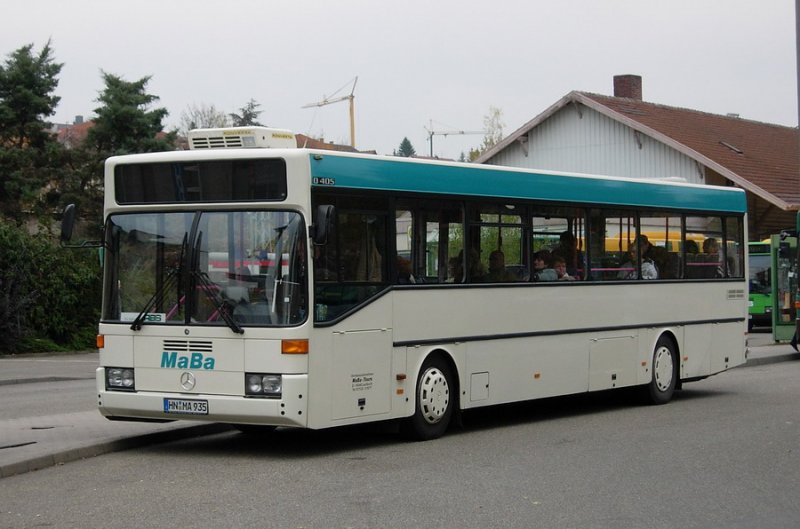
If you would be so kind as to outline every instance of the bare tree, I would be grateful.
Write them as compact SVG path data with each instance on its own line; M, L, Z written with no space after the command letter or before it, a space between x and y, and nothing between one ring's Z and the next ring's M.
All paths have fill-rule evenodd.
M468 156L469 162L473 161L499 143L503 138L503 130L505 125L502 119L502 110L490 105L488 114L484 116L484 130L486 131L481 146L475 149L470 149Z
M226 127L231 125L229 118L227 114L219 110L212 104L190 104L181 114L179 126L179 133L185 136L188 131L197 128L209 128Z

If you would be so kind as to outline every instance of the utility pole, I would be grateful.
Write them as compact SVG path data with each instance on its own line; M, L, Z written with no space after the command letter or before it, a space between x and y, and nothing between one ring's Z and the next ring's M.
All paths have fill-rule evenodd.
M444 136L445 137L451 135L470 135L485 134L485 131L474 131L454 130L438 131L433 129L433 123L431 119L430 124L430 128L424 128L428 133L428 140L430 144L430 156L432 159L434 155L433 152L433 137L436 135ZM800 2L800 0L796 1Z
M301 107L302 108L320 107L334 103L347 100L349 101L349 109L350 131L351 146L355 149L355 133L354 110L354 93L358 78L357 75L352 81L352 87L349 95L332 98L335 95L350 83L349 82L330 96L323 96L322 101L307 104Z

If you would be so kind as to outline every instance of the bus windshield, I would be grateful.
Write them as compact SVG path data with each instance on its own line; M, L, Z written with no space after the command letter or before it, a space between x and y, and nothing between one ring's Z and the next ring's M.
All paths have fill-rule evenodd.
M771 285L771 256L768 254L750 254L749 259L749 279L750 293L765 294L770 295L772 290Z
M239 334L247 326L284 326L301 324L306 319L307 307L306 244L304 223L299 213L287 211L207 211L203 212L180 212L117 214L109 216L106 232L106 283L104 291L103 321L132 322L132 329L137 330L144 324L165 324L227 326Z

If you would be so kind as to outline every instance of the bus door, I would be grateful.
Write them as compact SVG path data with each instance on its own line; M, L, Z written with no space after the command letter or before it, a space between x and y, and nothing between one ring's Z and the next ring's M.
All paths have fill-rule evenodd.
M773 306L772 315L772 322L773 340L778 341L790 341L795 332L797 313L795 306L798 286L798 240L797 236L773 235L771 238Z

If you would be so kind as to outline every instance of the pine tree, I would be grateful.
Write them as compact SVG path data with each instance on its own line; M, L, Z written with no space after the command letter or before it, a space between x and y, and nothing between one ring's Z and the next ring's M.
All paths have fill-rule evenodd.
M234 113L228 114L232 121L233 126L237 127L246 126L264 126L257 120L262 111L257 110L261 105L251 98L250 101L243 107L239 109L240 114Z
M23 46L10 55L4 66L0 67L0 142L5 145L42 147L49 137L47 131L49 124L43 119L54 114L60 98L52 94L58 86L57 77L63 67L63 63L54 63L49 40L37 56L32 54L33 44Z
M53 94L58 84L57 77L63 65L54 61L49 40L38 54L33 53L33 43L15 50L0 68L0 211L7 217L20 224L28 214L40 212L42 191L48 183L57 179L63 150L49 132L50 125L44 120L53 114L60 98Z
M403 157L411 157L416 155L416 151L407 137L404 137L400 144L399 148L396 152L397 155Z
M102 155L107 155L174 150L176 132L171 132L160 137L163 130L162 120L169 114L165 108L149 109L159 98L146 92L146 87L151 77L147 76L132 82L128 82L117 76L104 72L102 74L106 86L97 100L103 105L95 109L97 116L94 120L95 125L89 130L88 137L89 142Z

